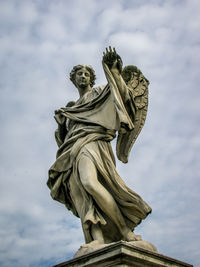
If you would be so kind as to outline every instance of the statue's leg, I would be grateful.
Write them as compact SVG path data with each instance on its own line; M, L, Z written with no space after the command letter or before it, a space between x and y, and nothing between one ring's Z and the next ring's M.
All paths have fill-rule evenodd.
M104 240L101 228L99 224L93 224L91 228L93 238L95 239L93 240L98 240L99 242L103 244L104 242Z
M103 235L101 228L99 224L92 224L91 227L91 234L93 238L93 239L94 240L89 243L83 245L80 247L86 248L90 247L94 247L95 245L99 245L104 244L104 240Z
M70 182L70 192L71 198L72 198L78 214L82 221L84 217L84 215L82 207L84 201L82 193L80 189L80 186L77 186L76 181L75 183L74 179L70 179L69 184ZM99 224L99 223L97 224L92 224L91 226L90 235L92 236L93 240L89 245L87 244L81 246L83 247L88 247L97 244L104 244L104 240L101 228ZM85 236L84 227L83 229L85 240L86 244L87 242L87 237Z
M97 172L96 168L93 162L86 156L82 155L81 159L79 160L78 169L80 177L81 182L86 191L92 196L98 205L112 220L116 225L124 238L127 241L139 240L139 237L134 234L126 225L125 221L122 214L117 205L117 204L112 196L104 186L98 181Z

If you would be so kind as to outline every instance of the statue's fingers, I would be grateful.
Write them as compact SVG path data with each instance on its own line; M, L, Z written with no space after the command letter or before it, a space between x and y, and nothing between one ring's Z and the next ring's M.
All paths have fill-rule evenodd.
M117 54L116 51L115 47L113 48L114 54Z
M112 54L112 48L113 47L109 46L109 50Z
M108 53L109 52L107 46L106 49L106 53Z

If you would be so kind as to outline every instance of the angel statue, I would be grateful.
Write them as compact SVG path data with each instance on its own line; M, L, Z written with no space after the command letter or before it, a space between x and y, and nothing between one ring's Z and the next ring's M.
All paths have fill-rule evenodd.
M151 211L150 206L136 193L126 186L116 169L115 159L113 153L110 142L117 136L116 150L118 159L125 163L128 162L129 153L134 143L144 124L147 111L148 101L148 81L137 67L131 65L122 68L122 60L115 50L110 47L104 52L102 62L107 82L106 86L94 87L96 77L93 68L87 65L78 65L73 68L70 74L70 79L78 90L80 97L76 102L69 102L66 106L55 111L55 119L58 124L58 128L55 133L55 137L59 148L56 156L56 160L49 170L49 176L47 184L51 191L52 198L62 203L78 217L80 218L85 239L85 243L83 247L88 248L100 244L106 244L122 240L127 241L136 241L141 240L141 236L134 234L134 229Z

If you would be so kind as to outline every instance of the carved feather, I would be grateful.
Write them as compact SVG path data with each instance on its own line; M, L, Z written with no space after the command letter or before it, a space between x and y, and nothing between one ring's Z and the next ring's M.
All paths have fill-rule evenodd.
M131 100L135 106L136 107L136 111L135 113L133 123L134 121L134 129L131 131L125 133L121 132L119 132L117 142L117 149L116 147L118 159L127 164L130 151L137 138L143 127L146 117L148 105L148 88L149 82L144 76L140 70L135 66L127 66L123 69L122 74L122 76L126 83L129 89Z

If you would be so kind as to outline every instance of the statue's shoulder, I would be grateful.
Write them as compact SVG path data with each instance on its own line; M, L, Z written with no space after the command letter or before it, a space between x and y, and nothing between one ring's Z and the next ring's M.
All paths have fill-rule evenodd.
M101 94L103 90L104 90L106 86L105 85L101 85L101 86L94 87L93 89L97 94Z

